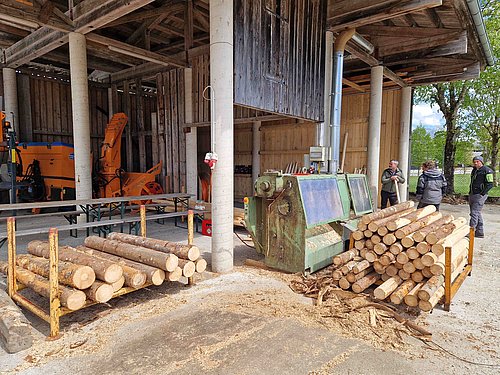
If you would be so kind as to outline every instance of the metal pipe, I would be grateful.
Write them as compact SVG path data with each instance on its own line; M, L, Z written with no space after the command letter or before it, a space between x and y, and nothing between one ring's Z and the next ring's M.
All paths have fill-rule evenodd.
M488 65L493 66L495 63L495 59L492 53L492 51L488 36L486 30L480 7L478 0L466 0L469 10L472 16L475 27L480 41L483 48Z
M334 50L333 79L331 98L332 103L331 107L330 118L332 128L331 131L331 158L329 161L329 173L336 173L339 167L340 147L340 131L341 113L342 91L343 61L345 46L355 33L355 29L350 29L344 31L338 35L335 41Z
M352 37L353 42L354 42L364 49L368 54L372 54L373 53L375 48L373 44L371 43L357 32L356 31Z

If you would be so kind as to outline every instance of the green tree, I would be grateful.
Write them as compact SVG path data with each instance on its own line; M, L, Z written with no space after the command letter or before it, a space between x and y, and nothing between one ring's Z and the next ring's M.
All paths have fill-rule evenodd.
M412 131L411 136L411 162L412 166L419 167L425 161L433 158L433 141L432 137L428 131L420 124Z

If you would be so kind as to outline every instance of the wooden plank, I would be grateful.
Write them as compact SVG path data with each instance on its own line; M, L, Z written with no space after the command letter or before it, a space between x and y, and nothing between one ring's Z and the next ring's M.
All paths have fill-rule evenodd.
M133 149L132 142L131 119L131 108L130 89L129 82L124 82L123 87L123 111L128 117L128 122L125 129L126 145L126 167L128 172L133 172Z

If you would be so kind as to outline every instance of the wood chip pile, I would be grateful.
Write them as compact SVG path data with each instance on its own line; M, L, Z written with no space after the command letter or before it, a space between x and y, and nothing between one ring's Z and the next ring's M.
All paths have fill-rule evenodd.
M106 302L116 295L120 295L122 288L138 289L148 285L160 285L165 281L179 281L182 276L189 277L205 271L207 263L200 255L199 249L193 245L187 245L149 238L120 233L111 233L106 239L95 236L87 237L82 247L59 246L59 262L58 267L60 299L62 306L72 310L77 310L85 306L87 302ZM50 270L49 259L49 242L35 240L28 244L28 255L20 255L16 257L17 266L16 275L19 281L39 294L46 297L50 296L49 274ZM0 272L7 273L8 266L7 262L0 262Z
M358 294L375 284L380 284L374 291L374 297L379 300L387 300L398 305L403 303L412 307L418 307L422 310L429 311L440 301L444 293L445 247L452 247L451 265L452 269L452 281L458 276L467 263L469 240L466 236L470 233L466 219L461 217L456 219L450 215L443 215L432 206L416 209L413 202L409 201L363 216L359 221L357 230L353 234L353 248L333 258L332 277L334 284L345 290L351 290Z

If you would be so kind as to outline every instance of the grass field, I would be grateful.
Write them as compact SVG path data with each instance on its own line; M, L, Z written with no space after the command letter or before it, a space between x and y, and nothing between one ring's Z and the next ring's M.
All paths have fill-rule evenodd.
M455 177L455 193L467 195L469 191L470 179L470 174L460 175L456 174ZM409 190L411 193L415 193L416 189L417 177L412 175L409 182ZM500 186L492 188L488 195L492 197L500 197Z

